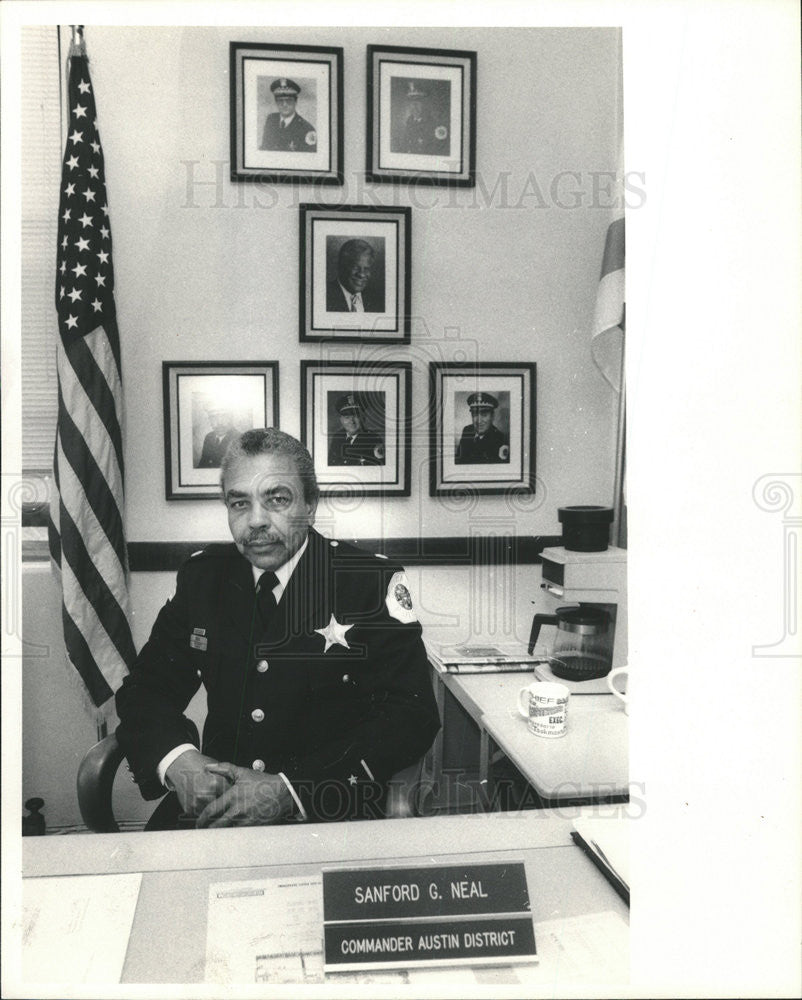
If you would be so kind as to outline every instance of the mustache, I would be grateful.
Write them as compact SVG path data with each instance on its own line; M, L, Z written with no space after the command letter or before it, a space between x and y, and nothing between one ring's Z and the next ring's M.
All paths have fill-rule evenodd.
M254 531L242 536L241 541L245 544L266 544L264 543L274 544L282 541L281 537L270 532Z

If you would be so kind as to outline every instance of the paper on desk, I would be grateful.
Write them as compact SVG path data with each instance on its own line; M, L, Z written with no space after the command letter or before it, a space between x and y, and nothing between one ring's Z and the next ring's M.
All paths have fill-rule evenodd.
M206 981L212 983L303 983L323 981L322 927L322 878L318 875L307 877L288 876L254 880L213 883L209 889L206 965Z
M535 923L535 935L540 965L428 968L330 973L324 977L322 946L322 878L318 875L216 883L209 888L206 982L221 984L262 983L300 984L304 983L357 984L438 984L467 986L523 983L547 986L626 982L628 977L628 927L614 911Z
M121 976L141 881L141 873L128 874L32 878L23 881L22 967L24 981L44 983L119 983Z
M332 982L341 985L408 984L414 980L407 970L371 970L323 975L322 935L323 917L321 875L306 878L282 877L211 884L209 891L206 973L206 982L220 984L260 983L291 984ZM463 978L454 980L455 969L428 970L429 979L438 978L445 982L477 983L475 978L467 969Z
M540 962L538 966L521 966L515 969L521 983L531 984L563 986L625 984L629 981L629 928L619 914L611 911L535 923L535 934Z

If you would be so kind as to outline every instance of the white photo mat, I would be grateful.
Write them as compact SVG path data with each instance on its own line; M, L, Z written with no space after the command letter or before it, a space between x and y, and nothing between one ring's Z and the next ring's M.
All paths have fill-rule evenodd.
M351 332L358 330L369 339L371 335L384 335L398 333L401 320L399 306L399 222L349 218L329 218L313 219L311 225L312 277L312 329L329 331L335 336L340 332ZM326 308L326 289L327 281L326 250L327 236L346 236L350 238L383 238L385 249L384 273L385 285L385 310L381 313L330 312Z
M428 65L424 63L408 63L382 60L379 65L379 168L388 170L433 171L460 174L463 169L465 142L463 125L464 119L464 68L460 65ZM448 156L441 156L395 152L391 151L391 129L382 126L391 121L391 80L397 77L445 81L450 84L450 112L449 131L453 148Z
M528 404L529 392L528 379L522 374L504 375L482 370L475 375L445 374L440 384L442 444L441 467L442 483L448 485L467 485L478 483L514 484L520 482L526 473L529 463L526 428L531 417ZM458 465L455 461L456 447L461 429L471 422L469 411L457 412L457 394L479 391L495 394L509 393L509 463Z
M332 67L328 61L320 62L245 56L242 63L243 147L244 154L243 165L244 169L305 170L322 172L330 170L330 151L331 79ZM261 150L263 117L257 113L258 105L257 101L258 79L266 76L312 79L315 83L316 120L312 122L316 136L316 152L305 152ZM305 118L303 92L299 96L297 113Z
M311 398L306 399L309 408L311 435L309 440L320 487L343 484L350 477L355 485L393 486L402 481L401 468L403 449L399 444L403 434L404 395L406 389L398 371L381 374L353 375L349 373L321 373L312 374ZM385 426L383 430L385 445L385 463L379 466L361 466L352 470L329 467L323 457L328 455L329 437L328 412L328 396L329 392L361 394L383 392L385 403Z
M176 382L176 395L179 435L177 462L177 482L179 486L208 485L211 469L194 468L194 459L197 446L193 433L202 415L203 400L211 397L217 405L230 411L238 430L267 426L268 416L265 410L266 378L261 374L200 374L184 375L178 374Z

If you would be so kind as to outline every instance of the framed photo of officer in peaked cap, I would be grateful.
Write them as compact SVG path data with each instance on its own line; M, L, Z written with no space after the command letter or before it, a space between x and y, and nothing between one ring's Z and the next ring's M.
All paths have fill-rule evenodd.
M381 392L354 393L350 392L342 394L330 391L328 395L329 437L328 466L384 466L386 457L384 438L385 414L385 394ZM332 403L336 412L336 419L332 419L331 410Z
M165 494L167 500L220 500L220 470L222 459L229 445L246 429L279 426L279 401L278 362L163 361L162 366L164 426Z
M230 47L231 108L231 180L311 182L319 184L343 184L343 134L342 113L343 93L342 48L231 42Z
M321 494L345 498L383 495L410 496L410 458L411 362L367 362L301 361L301 439L312 454Z
M476 111L476 52L384 46L368 46L368 66L367 177L373 181L403 181L454 186L475 186Z
M269 82L269 89L275 102L276 110L268 112L265 123L259 148L263 150L285 152L298 152L310 154L317 152L317 135L314 124L302 117L297 111L298 98L302 91L302 85L289 77L278 77L270 81L269 77L263 76L257 79L263 92ZM309 95L310 105L315 106L316 84L314 80L302 80Z
M468 393L456 391L455 396L455 410L465 413L460 404L464 403L470 413L470 422L463 427L456 445L454 462L461 465L502 464L510 462L509 430L508 426L510 409L509 392L503 391L496 394L480 391Z
M449 363L431 362L430 367L430 495L449 495L461 492L483 494L531 493L535 492L535 381L536 365L532 363Z

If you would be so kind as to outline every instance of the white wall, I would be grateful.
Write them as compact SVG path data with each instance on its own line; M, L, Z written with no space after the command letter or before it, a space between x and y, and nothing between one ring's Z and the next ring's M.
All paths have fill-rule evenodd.
M616 170L619 80L618 33L613 29L310 29L90 27L87 38L106 164L127 409L128 540L211 539L227 537L220 507L211 501L164 501L161 361L166 360L280 360L280 426L291 433L300 433L299 361L330 356L330 348L298 343L298 203L305 201L413 205L412 300L416 320L411 346L372 347L370 355L414 361L412 497L370 500L344 512L322 505L319 518L326 533L357 537L467 534L476 519L512 518L520 534L558 534L557 507L567 503L612 503L616 398L591 362L589 332L609 209L594 206L591 172ZM276 184L269 192L229 181L229 48L231 40L339 45L344 48L346 185L341 190ZM477 189L452 191L364 183L366 45L379 43L472 49L478 53ZM471 515L428 497L427 361L453 359L457 350L478 361L536 361L537 365L537 497L512 515L501 498L485 497ZM219 186L190 183L215 181L215 161L221 161ZM359 345L338 345L351 357Z

